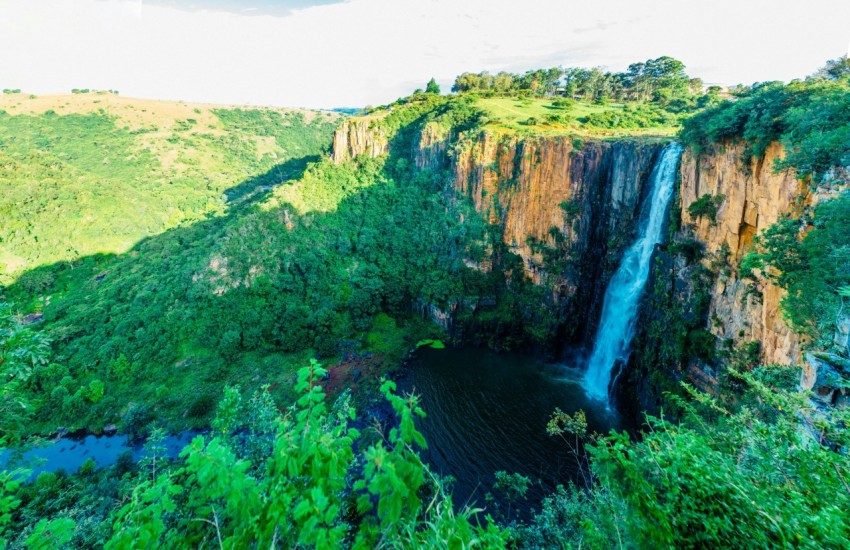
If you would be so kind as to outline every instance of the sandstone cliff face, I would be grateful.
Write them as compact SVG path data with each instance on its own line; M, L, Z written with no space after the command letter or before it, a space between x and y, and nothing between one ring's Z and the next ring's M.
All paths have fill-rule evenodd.
M518 138L484 133L458 152L453 165L455 190L471 198L477 210L491 223L501 228L503 241L510 251L521 257L526 273L533 282L550 290L549 299L560 313L556 346L588 345L594 334L607 284L625 247L631 242L650 173L662 145L658 143L625 141L617 142L603 141L579 143L565 137Z
M418 169L443 170L450 174L453 191L470 198L478 212L490 223L500 228L503 241L509 251L521 257L526 274L534 283L551 289L548 300L573 324L567 339L580 344L592 336L607 281L616 267L620 253L630 242L650 172L662 144L646 141L577 141L565 136L522 137L486 132L470 136L458 136L438 123L432 122L424 125L409 143L412 150L404 152ZM389 151L391 145L379 128L367 118L347 120L334 135L333 159L338 163L363 154L378 156ZM493 256L472 267L489 271L494 260Z
M774 161L784 155L781 146L772 143L762 159L742 167L742 145L719 146L716 150L697 157L689 150L682 158L680 192L683 224L692 224L696 238L705 243L708 255L715 258L728 254L728 261L733 266L752 249L753 238L774 223L784 214L793 213L801 207L800 197L805 199L806 187L791 171L773 172ZM783 320L780 303L785 291L768 282L758 284L762 299L747 294L748 284L739 280L733 268L718 276L711 294L710 329L719 338L730 339L737 344L747 341L761 341L763 362L788 365L799 363L801 358L801 340ZM725 196L718 210L715 224L705 217L692 220L686 208L704 194Z
M346 160L352 159L363 154L373 157L378 157L388 151L388 140L385 134L375 123L378 119L373 117L351 118L343 122L334 133L332 155L334 162L338 164Z
M485 133L460 152L454 162L455 190L471 198L476 208L489 222L504 227L503 239L513 252L522 257L528 275L538 284L554 279L564 278L565 273L547 273L537 243L552 246L559 240L555 233L559 233L569 245L569 253L574 261L591 250L605 254L609 246L615 248L622 243L613 238L629 233L640 207L640 199L655 156L660 148L658 144L622 142L590 142L577 147L571 139L560 137L519 139Z

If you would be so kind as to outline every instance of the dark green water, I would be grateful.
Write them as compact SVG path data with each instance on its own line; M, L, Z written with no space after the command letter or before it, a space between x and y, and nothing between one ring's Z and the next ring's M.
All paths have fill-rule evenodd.
M530 477L533 482L526 505L536 506L544 495L571 480L580 485L583 478L577 465L577 458L563 441L546 433L546 425L556 407L570 413L581 409L585 411L590 429L601 434L622 426L622 421L602 403L587 399L581 385L583 373L567 366L550 364L524 354L500 353L478 349L442 350L420 349L408 375L398 384L402 390L418 392L428 417L418 423L430 447L422 455L437 473L454 476L453 496L456 504L473 503L484 504L484 496L492 487L495 472L501 470Z

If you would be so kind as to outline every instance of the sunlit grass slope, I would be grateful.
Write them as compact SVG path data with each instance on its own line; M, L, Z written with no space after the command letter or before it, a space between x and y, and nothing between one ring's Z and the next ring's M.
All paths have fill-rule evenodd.
M598 104L553 98L511 97L477 98L475 105L486 112L491 118L487 126L503 132L564 133L593 137L640 135L674 135L680 128L679 117L649 104L633 103L614 103Z
M97 253L122 253L143 238L226 211L229 203L243 200L258 189L285 181L327 146L338 118L336 114L280 109L239 108L123 98L112 94L77 94L65 96L33 96L14 94L0 96L0 284L12 282L25 270L41 265L70 260Z

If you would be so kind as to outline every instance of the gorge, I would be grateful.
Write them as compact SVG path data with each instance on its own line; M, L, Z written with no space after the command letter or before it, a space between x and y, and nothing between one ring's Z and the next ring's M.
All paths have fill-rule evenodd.
M28 443L68 432L117 435L88 439L78 449L65 437L43 453L52 460L29 479L15 453L5 454L0 488L10 493L15 546L72 524L74 547L122 546L149 536L153 546L215 545L220 533L233 547L427 545L444 535L454 541L484 540L484 547L772 547L805 535L818 547L840 546L847 539L845 483L850 265L846 151L840 147L850 94L839 84L755 85L727 101L684 84L676 101L621 96L585 101L561 97L553 87L500 94L473 89L449 95L421 91L356 116L182 105L138 111L129 99L79 100L70 116L38 111L47 99L0 112L0 185L31 197L20 205L0 203L12 218L0 249L3 308L0 315L0 366L7 372L1 438ZM101 242L52 219L62 209L121 231L125 238ZM159 215L126 216L101 191L114 179L138 192L125 208ZM466 86L489 86L485 73L458 78ZM76 149L112 135L112 148ZM811 111L833 113L816 119L825 126L811 133ZM156 441L168 432L174 444L157 450ZM731 516L751 518L747 527L728 521ZM118 461L117 445L135 448Z

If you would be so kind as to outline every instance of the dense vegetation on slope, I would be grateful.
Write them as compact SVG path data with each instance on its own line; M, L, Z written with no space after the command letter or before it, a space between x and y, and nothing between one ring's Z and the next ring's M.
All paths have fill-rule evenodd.
M114 422L133 433L154 418L173 427L207 424L224 383L270 383L278 399L291 399L293 370L311 356L330 358L333 374L347 379L355 369L368 372L358 384L375 385L372 369L392 366L421 337L436 336L440 329L424 323L414 310L432 305L444 308L459 297L497 296L488 316L503 340L521 343L539 334L540 290L519 278L508 279L500 268L485 274L465 266L464 261L479 261L489 240L502 246L467 202L444 193L448 172L416 169L403 154L379 159L360 158L338 166L326 159L306 168L299 180L271 189L257 185L275 177L276 169L224 191L235 198L226 213L148 238L123 255L99 254L30 270L5 290L7 298L20 305L36 300L55 345L57 363L40 367L26 389L41 406L31 426L32 432L50 432L60 425L97 431ZM469 102L430 95L401 105L380 121L394 137L394 150L405 151L423 124L435 121L455 130L474 127L482 115ZM265 130L249 127L250 118L236 110L221 120L258 134ZM506 250L498 253L508 267L513 256Z
M338 118L332 115L292 111L230 109L117 99L108 95L82 98L41 98L0 101L0 284L7 284L32 267L80 259L95 253L124 253L143 238L226 212L228 207L252 191L293 177L326 146Z

